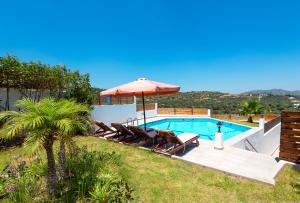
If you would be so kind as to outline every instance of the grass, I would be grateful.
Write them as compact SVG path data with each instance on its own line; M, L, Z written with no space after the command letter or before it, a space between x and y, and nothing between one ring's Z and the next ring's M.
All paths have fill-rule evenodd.
M277 183L275 187L270 186L262 183L242 178L230 176L220 172L192 164L162 156L148 151L139 149L129 146L115 143L92 137L79 137L75 139L79 146L88 145L90 150L94 150L115 151L121 154L123 163L122 170L129 183L134 189L134 202L300 202L300 172L290 166L286 166L277 178ZM15 156L24 151L21 147L7 151L0 151L0 170Z
M227 119L220 119L222 120L230 122L239 124L248 126L253 127L258 127L259 125L259 124L255 122L251 123L246 121L235 120Z

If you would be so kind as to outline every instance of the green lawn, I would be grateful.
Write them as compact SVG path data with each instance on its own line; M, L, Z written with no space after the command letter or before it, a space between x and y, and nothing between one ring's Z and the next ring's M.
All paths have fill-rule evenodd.
M259 125L259 124L255 122L251 123L250 123L246 121L235 120L227 119L220 119L222 120L230 122L239 124L248 126L253 127L258 127Z
M76 142L80 145L88 145L90 150L96 150L115 151L121 154L122 159L124 163L122 167L123 173L130 184L134 189L135 202L300 202L300 172L295 170L290 166L285 167L278 177L276 186L274 187L258 182L232 176L226 175L220 172L199 166L176 160L144 150L125 145L115 143L92 137L77 137ZM2 169L13 157L24 153L24 149L19 148L7 151L0 151L0 168Z

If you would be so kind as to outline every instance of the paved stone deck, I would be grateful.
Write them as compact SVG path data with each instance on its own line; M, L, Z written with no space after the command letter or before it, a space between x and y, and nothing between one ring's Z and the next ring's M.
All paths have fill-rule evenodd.
M200 141L200 146L198 147L193 146L185 152L176 156L171 156L174 158L180 159L207 167L219 170L230 174L260 181L266 183L274 185L275 183L275 178L277 174L281 169L284 164L284 161L277 161L275 157L270 156L236 148L230 147L226 147L222 150L218 150L214 148L212 143Z

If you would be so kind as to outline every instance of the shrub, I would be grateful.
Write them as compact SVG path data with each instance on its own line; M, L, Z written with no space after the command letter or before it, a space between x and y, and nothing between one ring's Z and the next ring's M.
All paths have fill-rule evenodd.
M28 166L20 157L18 159L10 164L1 172L0 177L0 196L4 197L13 202L26 202L34 200L38 201L36 198L45 197L38 194L45 192L46 188L41 186L44 182L45 166L40 160L35 160Z
M88 151L86 147L77 150L72 156L67 159L67 179L61 179L59 183L59 196L56 197L58 202L127 202L132 199L132 190L122 176L121 169L122 169L122 165L119 154L113 153L94 151ZM29 164L23 161L23 157L20 157L8 165L0 174L0 200L4 199L10 202L47 202L51 201L48 196L46 183L47 177L47 164L37 157Z
M117 202L121 202L132 198L132 190L124 180L120 174L120 169L121 163L119 154L113 153L95 151L89 152L86 147L82 147L84 148L79 149L76 154L71 157L67 162L67 170L69 178L68 180L64 182L61 186L65 190L62 190L62 197L65 201L69 201L74 200L74 197L81 199L86 199L85 201L91 200L92 201L106 202L106 200Z

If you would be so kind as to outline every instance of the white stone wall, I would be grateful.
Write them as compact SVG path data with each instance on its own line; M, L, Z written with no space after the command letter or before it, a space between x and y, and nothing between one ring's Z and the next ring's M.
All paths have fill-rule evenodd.
M246 138L257 151L259 153L270 155L277 149L280 143L280 136L281 124L278 124L267 132L265 135L263 132L263 128L262 128L256 132L246 137L233 145L235 147L242 149L246 149L246 145L247 146L251 149L251 147L247 141L245 141Z
M151 110L147 110L146 113L146 118L152 118L157 116L157 108L158 106L156 102L155 105L155 109ZM137 116L138 119L143 119L143 111L140 111L136 112Z
M92 114L91 115L92 119L95 120L101 121L108 125L112 123L123 123L127 122L128 119L136 119L137 114L136 113L136 104L125 104L123 105L97 105L93 106Z

